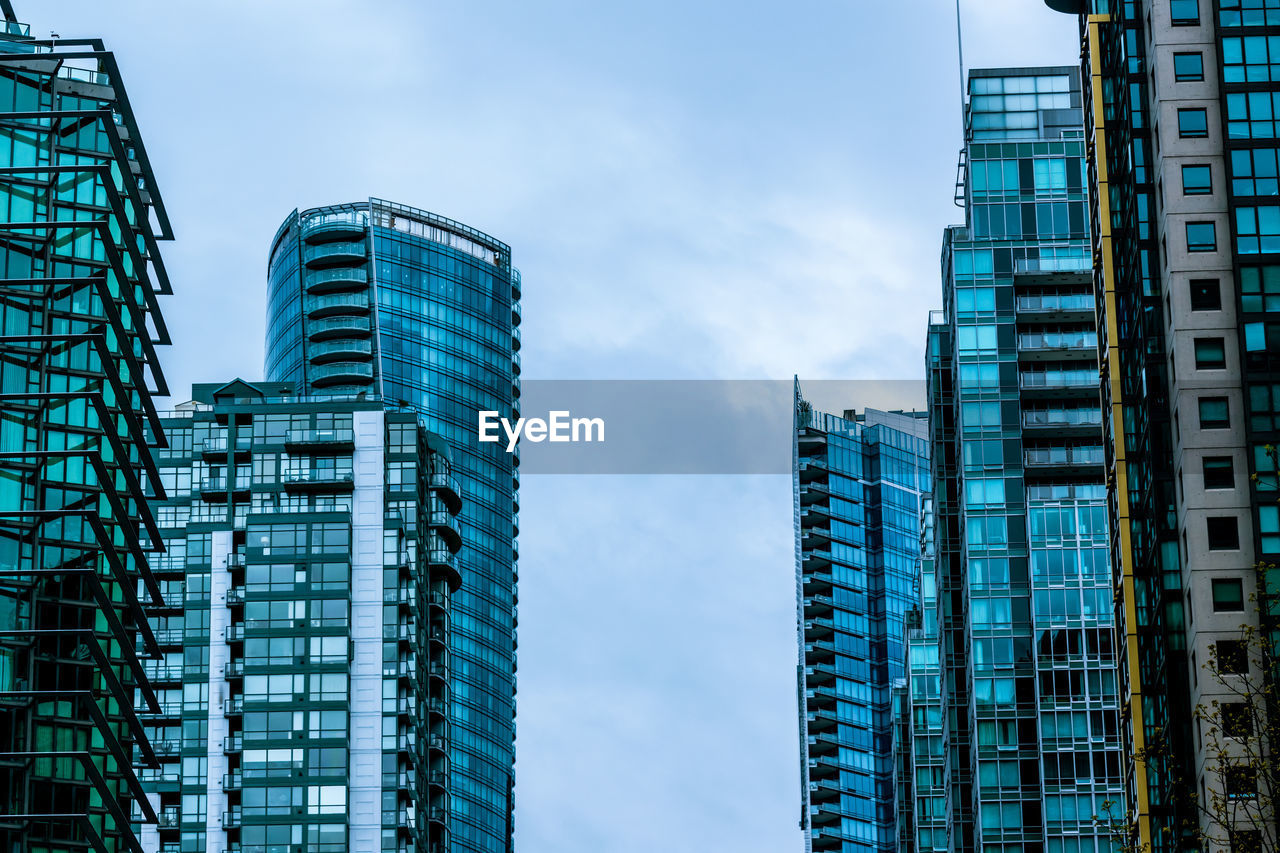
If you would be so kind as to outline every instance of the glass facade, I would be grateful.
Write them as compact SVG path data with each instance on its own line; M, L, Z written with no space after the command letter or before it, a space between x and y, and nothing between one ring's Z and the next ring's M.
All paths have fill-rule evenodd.
M1118 706L1098 371L1078 78L1074 68L972 70L969 85L965 226L947 229L943 250L943 309L930 319L928 357L933 492L926 541L932 540L933 556L921 576L919 627L908 638L911 734L915 811L915 850L991 853L1090 853L1112 849L1112 840L1092 820L1121 794ZM915 740L942 744L941 757Z
M425 429L412 411L385 410L377 396L293 398L291 384L196 386L193 400L163 418L168 447L158 462L166 497L152 505L166 551L155 569L167 598L147 614L163 656L146 668L159 701L143 714L160 766L139 771L161 824L140 833L145 853L344 853L349 850L441 853L448 850L450 656L448 652L450 599L461 583L455 554L462 547L455 517L461 506L445 443Z
M894 852L896 848L893 684L903 676L903 619L911 603L917 561L920 496L929 483L924 413L846 411L843 417L817 412L801 397L797 381L793 453L798 605L800 732L802 755L802 828L812 851L842 853Z
M452 830L457 849L502 853L511 849L514 776L514 729L518 454L476 440L477 412L487 410L518 418L520 277L510 264L510 247L467 226L426 212L375 199L363 203L319 208L290 215L272 245L268 286L266 373L268 381L293 381L310 393L372 393L420 412L427 427L454 447L454 470L463 491L463 585L453 601L451 651L454 664Z
M156 241L171 239L164 207L114 57L96 40L33 40L5 1L0 31L0 250L0 582L0 848L17 853L93 850L105 853L137 849L139 826L154 828L159 818L144 794L134 762L146 772L157 767L157 755L138 715L157 708L158 692L150 679L160 655L157 637L148 628L142 606L162 604L165 594L151 568L161 541L143 489L162 490L153 448L162 442L151 395L167 393L156 348L169 342L156 297L171 292Z

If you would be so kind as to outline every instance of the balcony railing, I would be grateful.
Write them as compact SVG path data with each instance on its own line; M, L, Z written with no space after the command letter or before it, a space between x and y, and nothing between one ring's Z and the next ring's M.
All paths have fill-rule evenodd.
M1105 464L1105 451L1101 446L1075 447L1028 448L1025 452L1025 463L1027 467L1048 466L1090 466Z

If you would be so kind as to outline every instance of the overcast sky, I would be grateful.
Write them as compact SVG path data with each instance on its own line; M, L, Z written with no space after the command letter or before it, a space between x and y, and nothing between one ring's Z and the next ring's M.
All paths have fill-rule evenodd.
M960 217L951 200L960 135L954 4L948 0L796 0L785 5L757 0L464 0L223 0L14 0L37 35L100 36L116 51L178 239L163 249L177 294L162 307L177 344L164 353L167 378L179 399L192 382L261 377L265 259L274 230L293 208L382 196L457 219L509 242L524 277L523 375L532 378L920 378L927 310L938 305L940 229ZM800 848L790 487L784 477L527 477L522 481L517 845L520 853L772 853ZM967 65L1076 64L1075 24L1034 0L965 0Z

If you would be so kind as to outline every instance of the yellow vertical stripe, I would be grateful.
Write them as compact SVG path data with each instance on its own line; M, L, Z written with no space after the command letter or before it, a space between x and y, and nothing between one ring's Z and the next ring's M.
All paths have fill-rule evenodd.
M1097 177L1096 206L1100 242L1095 260L1095 279L1100 278L1103 288L1107 346L1108 390L1115 462L1112 474L1116 496L1118 538L1113 542L1121 572L1116 587L1118 616L1124 633L1128 678L1126 699L1135 755L1134 779L1137 813L1130 816L1140 850L1150 850L1151 840L1150 800L1145 762L1137 757L1145 748L1142 706L1142 677L1139 654L1135 582L1130 530L1130 505L1128 493L1123 391L1115 271L1110 217L1111 213L1104 98L1101 25L1110 22L1110 15L1089 15L1087 22L1087 55L1092 101L1090 156Z

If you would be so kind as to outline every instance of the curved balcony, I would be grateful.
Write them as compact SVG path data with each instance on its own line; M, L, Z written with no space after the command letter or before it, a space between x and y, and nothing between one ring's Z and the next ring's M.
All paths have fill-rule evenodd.
M520 302L514 300L511 307L512 319L512 323L513 327L519 326L522 321L522 310Z
M339 265L364 263L367 256L366 242L362 239L355 241L337 241L304 246L303 261L306 266L313 269Z
M521 332L519 327L513 327L512 334L512 348L513 352L518 352L521 347Z
M519 353L512 352L512 367L513 375L518 376L521 374L521 357Z
M364 237L367 228L365 212L345 211L313 215L302 221L300 229L303 240L309 243L319 243L343 240L349 241Z
M513 295L513 299L518 301L522 295L522 277L520 271L514 268L510 268L510 278Z
M306 325L306 331L311 341L323 341L336 338L360 338L369 337L372 333L371 320L366 316L337 316L329 318L314 320Z
M308 349L308 356L315 365L344 360L358 360L372 358L372 342L367 339L335 339L313 343Z
M443 472L437 472L430 475L429 486L433 493L440 496L450 511L456 514L462 508L461 492L458 482L451 474Z
M433 579L444 579L449 585L449 592L456 592L462 584L462 573L458 569L458 556L446 547L438 547L434 546L426 549L426 563Z
M322 294L362 290L368 287L368 271L363 267L336 267L332 268L306 271L305 279L306 290L308 294Z
M455 554L462 548L462 539L454 516L444 508L442 502L432 501L433 506L429 512L427 521L430 530L442 539L450 552Z
M320 318L343 314L356 315L367 315L370 310L369 298L367 293L352 294L342 293L311 297L306 302L306 310L309 317L314 318Z
M373 365L369 362L333 362L335 363L313 365L308 371L311 383L318 388L338 385L353 384L366 384L372 382L373 374Z

